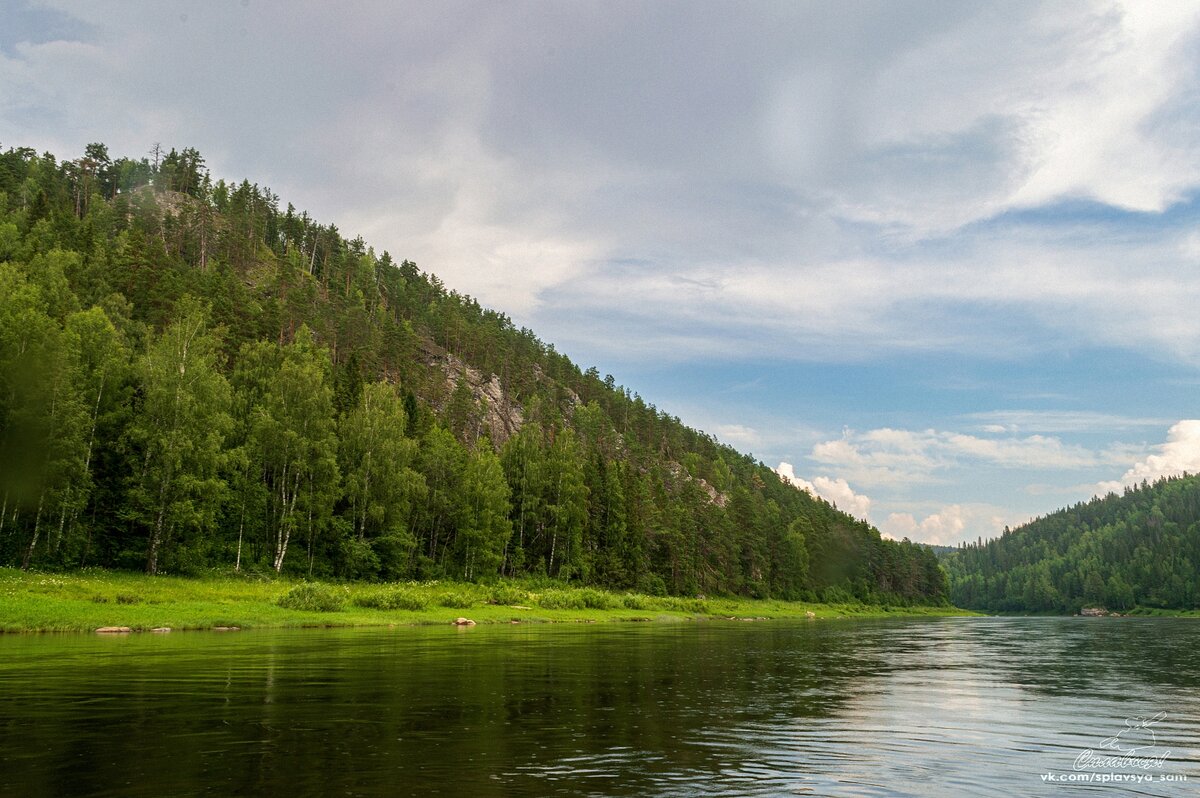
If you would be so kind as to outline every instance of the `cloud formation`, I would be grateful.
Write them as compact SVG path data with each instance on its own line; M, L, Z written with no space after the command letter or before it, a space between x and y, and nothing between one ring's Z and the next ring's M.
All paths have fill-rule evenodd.
M1200 420L1184 419L1169 428L1166 442L1155 447L1157 452L1137 462L1117 480L1099 483L1099 492L1118 491L1127 486L1137 485L1144 481L1151 482L1163 477L1200 473Z
M1114 446L1101 450L1066 443L1057 437L1040 435L995 437L984 437L949 431L881 428L862 432L846 430L841 438L815 444L809 458L858 484L873 486L892 486L933 481L939 478L939 472L962 466L972 467L989 466L1012 469L1035 470L1074 470L1128 462L1130 447Z
M856 518L871 521L871 499L854 491L845 479L817 476L810 482L795 475L793 465L782 461L775 470L783 479L799 489L806 491L815 497L820 498Z
M986 539L1000 535L1006 526L1013 526L1029 518L1014 515L1003 508L987 504L967 503L946 505L918 520L912 512L892 512L879 526L883 534L896 539L907 537L915 541L938 545L955 545L960 542L975 540L978 536Z
M929 349L1010 354L1097 340L1187 359L1200 358L1200 285L1190 231L1124 231L1121 218L1077 221L1073 232L1022 214L1080 199L1139 213L1157 213L1189 199L1200 184L1197 27L1199 8L1183 3L984 4L694 5L537 4L367 5L352 13L315 2L294 2L285 14L263 4L70 3L56 0L40 5L41 25L16 25L0 52L0 140L75 154L90 140L106 140L115 152L143 153L155 142L200 148L220 175L255 177L317 215L417 263L574 350L598 357L733 358L750 346L776 357L832 360ZM1016 313L1026 323L1006 326L997 317Z

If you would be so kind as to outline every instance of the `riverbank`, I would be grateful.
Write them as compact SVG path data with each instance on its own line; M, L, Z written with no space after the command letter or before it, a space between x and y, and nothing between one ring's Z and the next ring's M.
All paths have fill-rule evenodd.
M868 618L970 615L975 613L951 607L868 606L860 604L825 604L719 597L698 598L656 597L630 593L614 593L591 588L504 581L493 586L447 582L378 584L326 584L241 575L212 575L199 578L160 576L92 569L69 573L40 573L0 567L0 632L92 631L104 627L127 627L133 631L206 629L449 624L462 617L478 623L514 623L650 621L701 619L764 620L782 618Z

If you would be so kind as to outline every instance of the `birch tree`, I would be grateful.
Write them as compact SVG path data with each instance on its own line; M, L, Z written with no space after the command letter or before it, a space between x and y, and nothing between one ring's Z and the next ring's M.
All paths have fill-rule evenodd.
M153 574L159 572L163 553L185 533L210 530L227 487L220 477L224 440L231 427L229 385L218 370L218 339L208 327L208 312L198 301L186 296L177 305L175 319L151 344L140 365L142 400L129 429L129 438L141 453L141 470L134 480L130 498L135 517L147 528L146 572Z
M300 533L311 554L316 534L328 522L338 489L337 444L334 424L329 359L324 350L316 346L307 327L302 325L293 344L285 347L281 364L256 412L253 435L257 455L261 458L264 478L271 498L270 512L274 570L281 573L292 539Z
M393 385L383 382L365 385L357 402L340 424L340 462L345 477L344 492L356 544L371 546L386 576L397 577L407 570L409 554L416 543L411 528L414 503L425 495L425 479L413 467L417 454L417 442L405 436L407 417L403 401Z

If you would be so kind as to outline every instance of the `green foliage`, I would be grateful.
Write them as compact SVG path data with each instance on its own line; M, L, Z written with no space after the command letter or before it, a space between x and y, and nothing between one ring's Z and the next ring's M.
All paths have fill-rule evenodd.
M649 609L650 605L650 598L637 594L628 593L621 596L621 603L625 608L639 610Z
M546 609L582 609L586 607L583 597L576 591L552 589L544 591L537 596L537 604Z
M1200 587L1195 580L1200 568L1200 477L1184 475L1126 489L1122 495L1112 493L1035 520L992 541L963 546L945 558L955 604L995 612L1078 612L1083 606L1099 606L1114 611L1126 611L1135 607L1189 609L1200 607Z
M277 603L281 608L311 612L338 612L344 608L346 597L346 592L327 585L306 582L295 586L277 599Z
M130 489L128 513L148 532L146 571L157 574L161 557L197 549L193 545L213 527L227 484L219 476L225 460L224 439L233 423L227 412L230 402L230 388L217 367L217 340L208 327L208 310L188 296L181 301L178 317L151 345L139 368L142 401L129 426L128 437L144 466ZM176 567L191 565L184 559L174 559Z
M421 611L428 608L430 601L426 594L414 588L406 586L394 586L356 595L353 603L359 606L385 610L398 610Z
M666 609L693 614L707 614L710 610L709 604L704 599L691 599L679 597L665 597L655 601L658 605Z
M466 609L475 606L478 602L477 597L470 592L462 591L453 591L442 593L438 598L438 602L439 606L451 608L459 608Z
M523 605L531 600L528 592L513 585L506 583L501 583L491 587L488 601L493 604L512 606L513 605Z
M605 591L585 588L571 590L553 589L544 591L538 596L537 603L545 609L613 609L623 606L622 601L619 597Z

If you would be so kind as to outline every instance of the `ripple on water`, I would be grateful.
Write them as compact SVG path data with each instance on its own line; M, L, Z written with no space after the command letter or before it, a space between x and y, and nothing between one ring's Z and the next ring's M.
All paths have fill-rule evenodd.
M1189 795L1200 782L1200 684L1191 664L1200 643L1200 625L1191 620L973 618L883 622L658 625L594 628L480 627L465 635L438 629L247 633L238 636L186 635L99 640L87 637L0 638L0 741L7 789L22 795L260 794L426 795L903 796L999 796L1060 794L1042 775L1071 772L1075 757L1125 729L1127 719L1167 714L1151 725L1153 750L1165 753L1159 772L1189 777L1189 783L1079 785L1075 793Z

